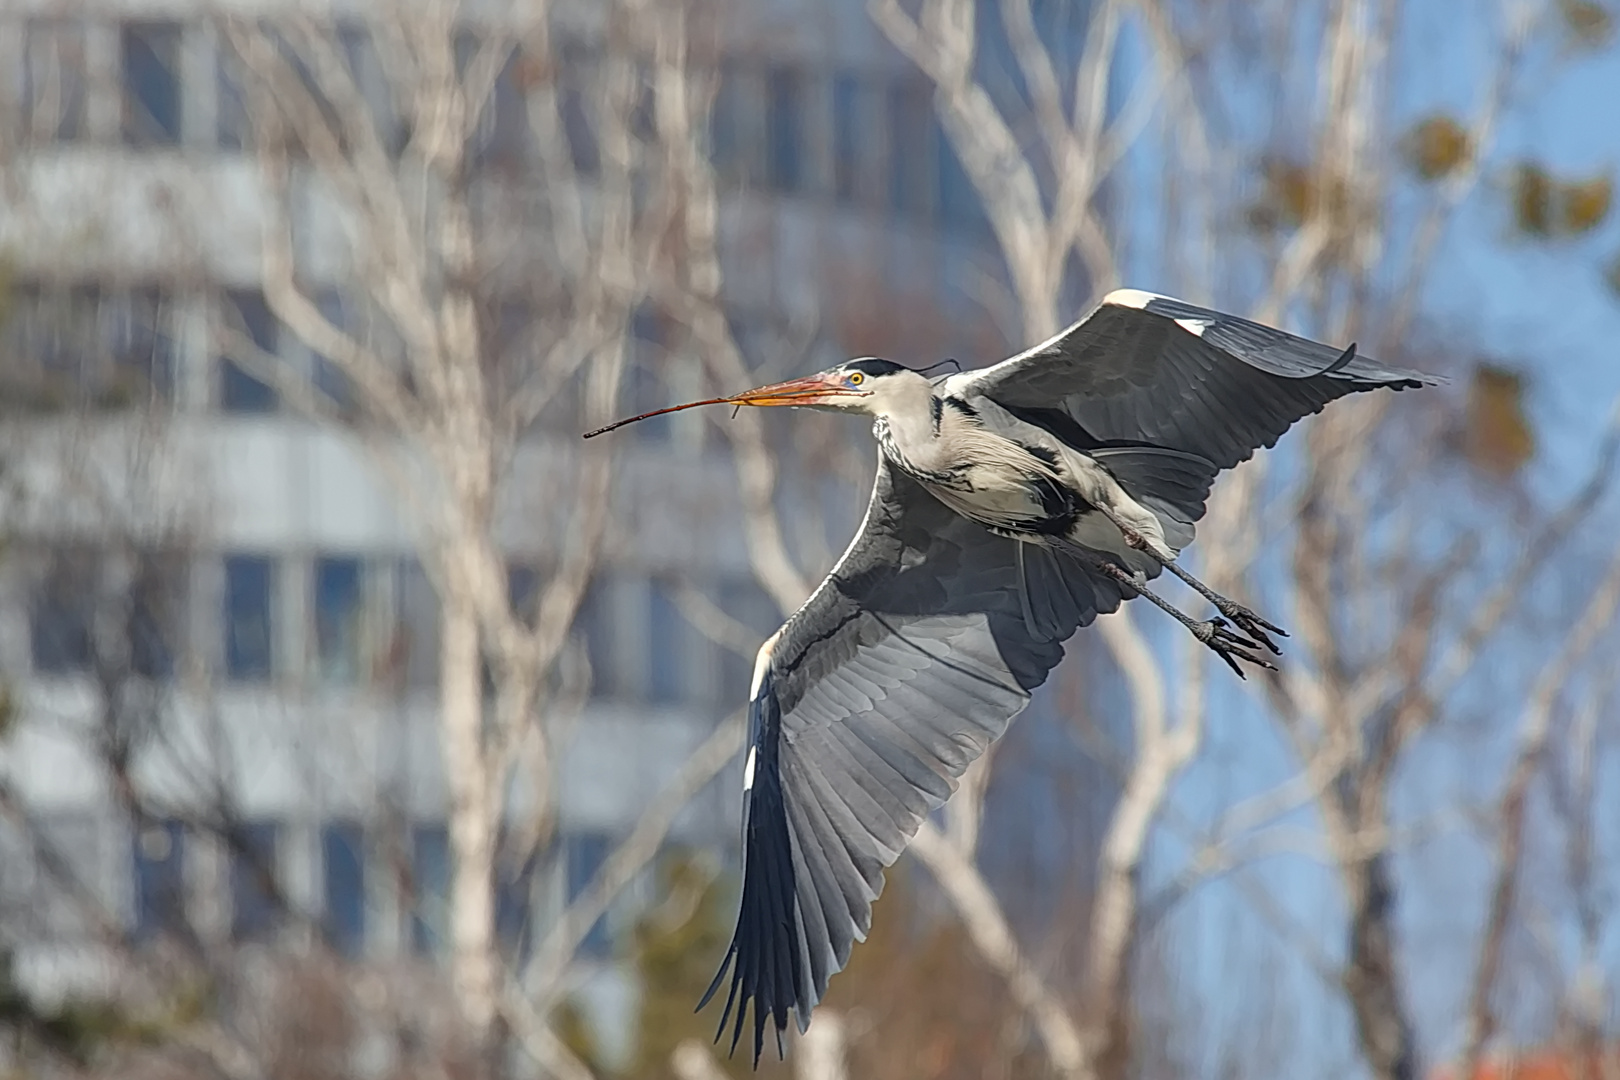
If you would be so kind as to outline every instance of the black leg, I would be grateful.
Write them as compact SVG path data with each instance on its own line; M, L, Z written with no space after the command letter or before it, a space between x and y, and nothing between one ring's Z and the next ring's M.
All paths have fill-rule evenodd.
M1241 679L1247 677L1236 661L1240 659L1269 670L1277 670L1276 666L1258 655L1259 644L1229 630L1226 620L1220 617L1202 622L1194 620L1148 588L1145 576L1131 573L1102 555L1066 541L1058 541L1060 548L1092 568L1126 586L1169 614L1185 627L1202 643L1211 648Z
M1155 558L1164 567L1191 587L1212 604L1226 618L1274 654L1280 655L1281 650L1268 635L1268 631L1283 637L1289 637L1286 631L1263 619L1250 609L1216 592L1174 562L1164 560L1151 549L1141 534L1123 522L1111 508L1103 507L1102 511L1119 529L1128 546L1145 552Z

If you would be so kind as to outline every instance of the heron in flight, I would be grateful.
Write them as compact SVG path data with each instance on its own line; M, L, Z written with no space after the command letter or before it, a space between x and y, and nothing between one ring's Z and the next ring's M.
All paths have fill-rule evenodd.
M1418 388L1438 381L1242 319L1146 292L1118 289L1079 322L1042 344L989 368L931 378L881 358L859 358L814 375L690 405L798 406L871 415L880 454L864 523L831 573L759 651L752 676L749 742L744 770L743 887L735 935L700 1010L731 975L719 1033L734 1013L733 1051L752 1001L754 1063L758 1063L768 1020L780 1045L792 1012L801 1031L857 940L864 940L884 877L930 812L946 803L962 773L1000 736L1063 655L1063 643L1079 628L1138 594L1164 609L1240 674L1239 661L1269 667L1281 629L1178 567L1216 475L1274 443L1295 421L1354 391ZM1167 569L1211 601L1218 614L1196 621L1156 594L1148 583Z

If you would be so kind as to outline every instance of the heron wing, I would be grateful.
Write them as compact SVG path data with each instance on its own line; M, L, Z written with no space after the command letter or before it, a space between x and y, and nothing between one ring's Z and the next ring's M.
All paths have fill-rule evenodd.
M1346 394L1383 387L1403 390L1441 381L1423 373L1383 367L1374 361L1244 319L1138 290L1115 290L1087 316L1047 342L992 367L948 377L944 391L960 396L983 395L1023 420L1040 425L1081 450L1116 442L1144 442L1202 456L1221 469L1233 467L1259 448L1272 446L1294 422Z
M792 1010L802 1031L815 1004L871 925L871 906L883 887L883 870L898 858L928 813L945 803L964 770L1000 735L1063 655L1062 641L1122 600L1119 585L1041 547L1026 545L1021 563L1016 541L998 536L952 512L881 457L864 524L831 574L761 651L751 703L751 739L745 777L742 896L736 933L704 1004L732 972L721 1032L735 1006L734 1050L751 1000L756 1064L769 1016L780 1039ZM1031 598L1020 591L1027 579L1040 582L1038 627L1029 616Z

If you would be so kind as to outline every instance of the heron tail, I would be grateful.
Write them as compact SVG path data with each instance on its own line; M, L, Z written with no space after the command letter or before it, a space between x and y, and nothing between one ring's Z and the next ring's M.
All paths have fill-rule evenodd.
M1194 536L1194 525L1204 514L1208 495L1219 471L1215 465L1201 456L1167 448L1143 446L1097 448L1089 453L1111 473L1125 491L1159 518L1167 545L1178 552L1190 544Z

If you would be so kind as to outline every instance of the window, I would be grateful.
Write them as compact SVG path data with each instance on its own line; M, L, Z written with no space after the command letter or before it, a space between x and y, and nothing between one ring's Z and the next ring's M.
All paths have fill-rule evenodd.
M867 186L866 148L871 142L867 134L868 119L872 111L863 87L855 76L841 73L833 81L833 176L834 198L841 203L850 204L866 200Z
M231 937L238 942L264 942L273 936L278 921L277 826L274 822L247 822L234 830L230 840L230 885L232 901Z
M691 628L680 610L675 597L676 586L670 582L656 579L649 583L649 590L646 699L656 704L672 704L683 700L688 659L685 653Z
M562 60L558 89L563 132L568 141L575 169L582 175L593 176L600 169L600 152L591 118L591 85L599 70L597 57L588 49L578 44L567 44L561 50Z
M65 407L118 408L164 400L171 394L173 345L167 333L168 293L159 286L107 290L94 283L66 287L26 285L13 286L6 300L9 313L6 330L12 360L3 371L4 393L10 405L34 411L52 411Z
M366 832L357 822L342 821L329 823L321 828L321 860L323 885L325 890L324 919L322 923L328 944L341 955L353 959L366 951Z
M890 209L899 214L914 217L926 214L929 204L928 179L932 173L933 160L928 153L928 144L934 116L926 89L915 84L906 83L891 86L889 90L890 135L888 140Z
M395 106L393 89L370 30L362 23L345 19L338 22L337 34L345 62L366 105L378 139L388 153L397 157L409 141L409 127Z
M177 657L184 647L184 626L189 590L189 567L183 556L171 553L146 553L138 557L126 612L126 628L131 668L137 675L154 680L167 680L173 677Z
M797 71L774 67L767 76L767 177L771 189L785 193L797 193L804 188L804 139L802 77Z
M536 860L532 857L519 864L510 859L500 859L495 869L495 918L497 939L508 953L521 956L526 954L530 942L531 918Z
M639 412L659 408L667 399L667 391L660 373L666 368L668 358L666 348L668 340L664 323L657 313L648 307L642 307L633 315L630 328L631 342L635 363L631 371L630 394L633 411ZM661 444L670 442L674 429L672 416L657 416L634 425L639 441Z
M609 837L596 831L567 834L564 838L567 898L570 903L577 899L592 882L608 856L611 846ZM582 943L581 950L585 956L604 957L611 953L611 941L605 916L593 925Z
M184 827L179 821L168 820L144 824L137 829L132 839L132 855L135 903L134 935L139 940L147 940L163 935L184 934L188 926L185 909L184 870Z
M312 382L317 395L325 399L325 403L342 415L352 417L357 408L353 384L339 365L326 356L317 352L314 356ZM315 302L319 311L333 327L345 333L352 333L346 305L341 294L326 289L315 296Z
M216 57L215 75L216 93L216 123L215 140L219 149L227 151L244 151L252 148L251 125L243 82L243 63L226 40L221 40Z
M169 293L161 287L149 286L116 293L103 302L100 321L103 342L110 361L110 368L99 382L97 397L102 404L110 406L168 401L172 398L174 379L174 346L168 332L168 320L171 304Z
M439 654L439 604L437 594L419 562L407 558L396 565L396 628L390 659L396 680L402 676L404 685L414 689L428 689L437 685Z
M736 578L721 583L714 601L726 614L755 633L761 641L781 624L781 616L770 596L752 578ZM739 701L748 691L752 678L754 655L740 653L731 648L719 647L719 684L715 689L721 701Z
M358 558L322 557L316 559L314 569L314 603L316 668L321 681L351 686L357 682L360 674L363 612L362 565Z
M447 911L450 868L450 854L447 831L443 823L415 825L412 832L412 865L410 898L412 947L419 956L442 955L447 943Z
M489 96L483 101L473 142L472 157L475 166L515 173L523 171L532 161L532 138L527 109L526 82L534 77L534 63L514 49L508 55Z
M540 571L533 565L518 563L508 565L508 598L513 612L521 621L532 627L536 621L540 592Z
M989 223L979 195L936 116L933 122L933 137L937 167L938 215L942 224L969 232L984 234L989 232Z
M225 558L225 647L226 673L232 679L242 681L266 681L273 674L273 635L272 602L274 578L271 560L260 556L234 555Z
M609 582L600 576L592 581L583 598L575 619L574 632L582 638L591 670L591 696L609 696L615 689L613 658L613 624L611 606L612 594Z
M29 826L14 834L18 847L0 854L0 858L15 858L0 877L0 890L8 890L12 902L29 906L9 909L17 913L33 911L43 930L68 942L81 942L97 931L95 909L105 903L109 893L103 816L93 812L48 811L31 817ZM89 911L83 906L86 898L93 901ZM33 877L31 897L28 877Z
M123 131L125 142L133 146L177 145L181 137L181 103L180 82L181 26L172 22L125 23L121 35L123 110Z
M82 139L86 130L87 75L84 26L80 22L54 19L32 19L26 24L23 63L23 93L22 104L27 138L37 142Z
M31 598L30 613L30 644L34 671L43 674L64 674L89 671L94 657L93 628L100 568L97 559L90 552L58 552L53 555Z
M248 372L231 355L230 338L234 335L243 335L260 355L257 359L277 355L279 334L277 324L261 292L234 290L227 293L224 304L224 330L228 344L219 360L221 409L229 413L258 414L273 412L277 407L277 395L273 388Z
M726 63L722 69L710 120L710 149L713 165L723 182L740 186L751 185L758 178L757 154L761 141L756 135L755 104L759 97L755 72L738 64Z

